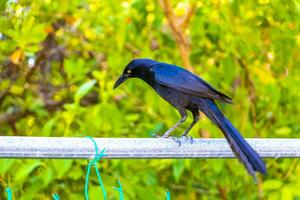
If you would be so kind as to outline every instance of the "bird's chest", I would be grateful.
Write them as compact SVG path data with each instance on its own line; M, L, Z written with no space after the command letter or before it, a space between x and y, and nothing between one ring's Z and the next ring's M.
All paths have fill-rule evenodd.
M188 106L191 99L191 96L178 91L163 85L157 84L153 87L157 93L164 99L174 106L181 106L186 107Z

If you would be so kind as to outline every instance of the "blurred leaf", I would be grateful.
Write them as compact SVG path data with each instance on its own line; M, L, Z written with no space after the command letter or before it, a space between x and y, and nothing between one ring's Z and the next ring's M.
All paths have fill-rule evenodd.
M292 132L291 128L287 127L280 127L282 128L278 128L275 130L275 134L281 136L286 136L290 135L291 131Z
M76 104L79 104L79 102L93 87L96 83L96 80L93 80L89 81L80 86L78 90L76 92L74 98Z
M148 133L148 134L151 138L153 135L158 133L161 132L161 131L163 127L163 123L156 123L153 129L149 130Z
M68 80L69 78L70 82L75 82L84 80L86 77L86 73L88 72L89 68L90 67L86 67L89 65L89 62L85 62L85 60L81 58L69 58L64 60L64 69L67 75L68 75Z
M82 168L79 166L77 165L71 168L73 169L69 171L68 176L69 177L73 179L74 180L78 180L84 176L85 174L83 172Z
M52 166L55 170L55 176L60 179L64 177L65 174L69 171L72 166L73 160L69 160L63 159L65 160L53 160L51 164L52 164Z
M42 179L45 186L49 186L48 185L52 180L53 182L54 174L53 169L49 167L47 167L42 170L41 179Z
M129 114L125 116L125 119L130 122L132 122L136 121L140 118L140 114Z
M5 173L9 170L12 165L14 164L15 160L11 159L0 159L0 173L2 177L4 174Z
M50 136L54 126L58 119L57 118L53 118L49 120L43 127L42 132L44 136Z
M40 179L36 179L35 181L26 188L23 194L20 198L20 200L29 200L36 199L36 198L39 193L39 192L44 186L43 182Z
M18 49L12 53L10 57L11 62L15 64L19 64L24 58L24 55L21 49Z
M0 3L0 12L3 12L4 11L6 6L7 0L1 0Z
M184 165L184 161L180 159L181 160L176 160L173 165L173 175L175 179L176 182L179 182L179 180L183 172L185 167Z
M23 90L23 87L18 85L14 85L10 88L10 92L14 94L18 95L22 94Z
M280 180L270 179L268 180L267 180L263 182L263 186L262 186L264 190L274 190L279 189L282 185L282 181Z
M99 186L97 185L93 185L89 187L89 197L92 199L97 199L101 200L104 199L103 196L102 192Z
M21 167L16 171L15 176L15 182L19 182L23 181L29 177L29 176L33 171L33 170L42 164L41 161L35 160L30 160L25 163L23 163Z

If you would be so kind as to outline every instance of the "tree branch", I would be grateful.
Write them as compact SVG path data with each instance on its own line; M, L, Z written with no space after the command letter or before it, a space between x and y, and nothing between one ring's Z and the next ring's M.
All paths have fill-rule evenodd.
M172 7L170 0L160 0L163 9L169 25L175 38L177 44L179 48L181 57L183 64L184 67L191 71L194 71L192 66L191 66L189 58L190 52L190 44L189 44L187 36L185 35L185 31L189 24L191 18L196 8L196 2L191 5L189 10L185 16L181 24L176 23L177 19L173 12Z
M245 84L247 88L249 98L251 102L250 108L251 112L251 120L253 124L253 126L255 130L257 135L259 134L258 130L256 125L257 117L255 106L257 97L254 84L250 77L250 73L248 68L247 66L242 59L242 58L237 57L239 58L236 58L240 66L244 69L245 73Z
M32 113L28 110L15 109L15 110L11 112L7 112L0 115L0 126L4 124L14 124L17 120L26 116Z
M193 15L194 15L194 13L196 10L197 3L195 2L190 5L188 10L182 21L179 26L181 27L181 29L185 31L187 28Z

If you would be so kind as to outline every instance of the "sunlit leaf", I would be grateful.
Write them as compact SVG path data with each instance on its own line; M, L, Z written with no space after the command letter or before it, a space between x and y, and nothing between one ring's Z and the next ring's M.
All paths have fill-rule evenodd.
M278 189L282 186L282 182L281 180L269 179L271 180L267 180L263 182L263 189L266 190L273 190Z
M93 87L96 83L96 80L93 80L89 81L85 83L79 87L75 94L74 99L76 103L80 103L79 102Z
M13 62L15 64L19 64L24 58L24 54L21 49L18 49L12 53L10 57L11 62Z
M32 173L34 169L41 165L42 163L39 161L32 160L30 161L25 162L27 163L23 163L20 169L16 171L15 176L15 181L18 182L23 181L27 178L29 177L30 173Z

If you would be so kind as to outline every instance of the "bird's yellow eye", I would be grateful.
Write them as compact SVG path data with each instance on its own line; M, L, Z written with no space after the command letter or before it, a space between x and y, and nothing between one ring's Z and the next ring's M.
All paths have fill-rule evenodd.
M130 74L131 72L131 70L127 70L127 73Z

